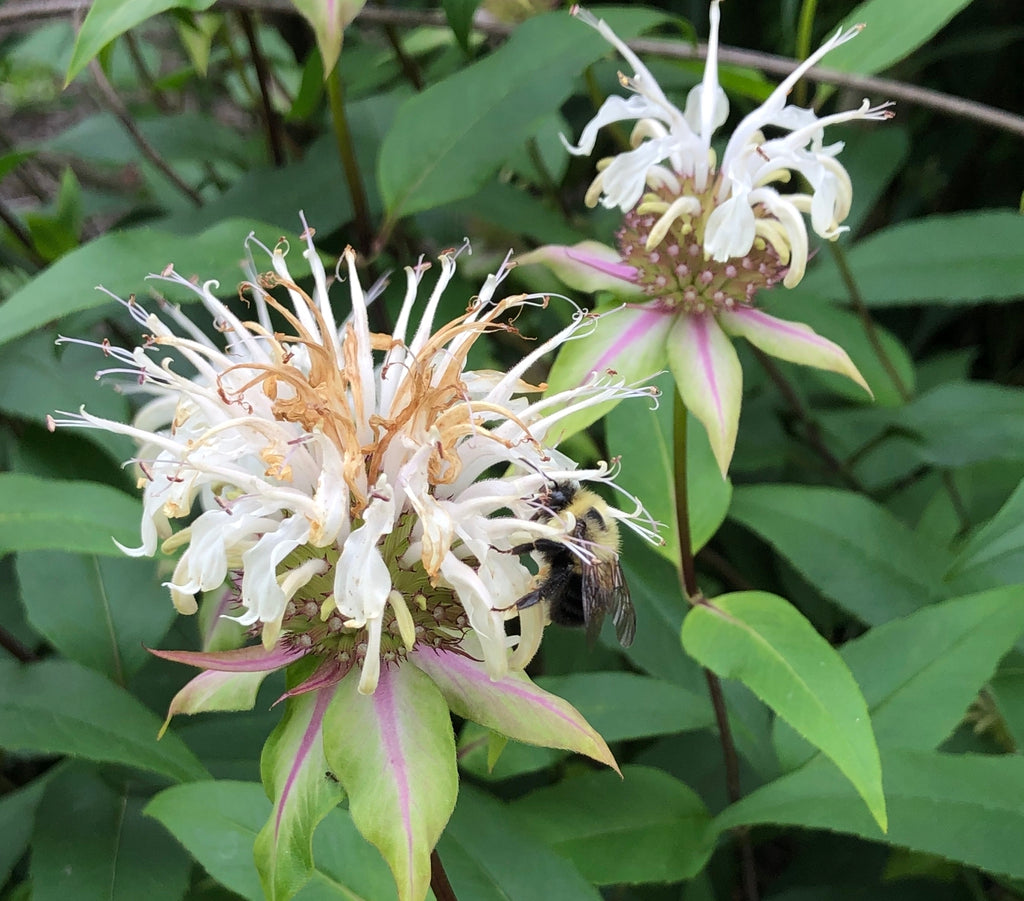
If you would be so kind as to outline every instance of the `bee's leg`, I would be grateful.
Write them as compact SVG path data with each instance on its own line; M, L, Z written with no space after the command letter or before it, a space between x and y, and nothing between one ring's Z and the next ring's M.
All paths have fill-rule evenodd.
M519 609L525 609L535 605L542 599L542 593L540 589L534 589L518 600L513 606Z
M541 538L534 541L521 544L511 548L506 552L518 556L535 551L551 555L565 552L564 545L560 542L545 538Z

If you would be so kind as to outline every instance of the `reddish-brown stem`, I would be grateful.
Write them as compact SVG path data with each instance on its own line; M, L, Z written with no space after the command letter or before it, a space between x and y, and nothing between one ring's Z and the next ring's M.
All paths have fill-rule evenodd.
M687 411L678 392L674 391L674 426L673 430L674 478L676 519L680 550L680 580L685 597L691 605L707 604L697 583L688 508L687 465ZM731 804L741 798L738 757L728 719L727 710L720 680L711 670L704 671L715 716L723 755L727 792ZM740 828L733 831L735 841L744 901L758 901L756 865L748 829Z
M436 849L431 851L431 879L430 886L433 891L437 901L457 901L456 895L452 887Z

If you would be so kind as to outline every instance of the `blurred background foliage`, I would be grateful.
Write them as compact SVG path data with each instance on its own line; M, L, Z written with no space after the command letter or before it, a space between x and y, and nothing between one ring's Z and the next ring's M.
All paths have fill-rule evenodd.
M697 569L706 593L757 587L788 597L843 654L866 694L880 740L893 829L883 838L849 789L737 682L725 682L746 800L730 805L719 739L700 668L679 649L678 542L659 552L627 540L624 562L637 606L641 633L626 657L613 644L588 650L578 634L550 629L535 670L542 683L577 704L630 768L625 783L553 751L511 746L489 772L486 735L469 725L460 734L463 791L439 850L460 898L726 899L739 896L731 828L750 831L759 890L770 899L1022 899L1024 655L1012 647L1024 630L1024 394L1024 228L1021 224L1024 20L1018 0L876 0L855 10L851 0L724 2L722 44L766 55L722 62L734 123L780 80L767 55L803 57L842 22L868 21L866 33L826 61L847 75L802 84L793 99L847 108L866 97L898 100L894 122L838 130L856 201L838 253L822 247L799 288L764 298L766 309L810 324L848 349L877 395L872 405L833 377L745 355L746 395L731 482L722 482L698 433L688 450ZM79 407L123 420L129 399L92 380L102 361L85 347L54 348L58 333L136 342L123 311L93 287L147 297L145 276L173 262L179 272L217 280L234 297L244 236L296 236L302 209L326 259L356 245L367 282L398 272L375 316L383 329L401 302L400 267L471 239L446 311L457 313L508 251L593 238L610 243L618 214L581 204L594 161L568 157L557 135L575 136L616 82L618 63L586 28L537 2L369 4L346 30L337 68L327 79L311 26L288 2L97 3L9 0L0 9L0 547L0 863L0 898L261 898L249 849L268 807L257 781L259 747L275 721L272 679L253 713L182 722L151 748L163 709L186 676L141 648L195 646L195 622L176 619L161 585L167 564L119 558L107 535L134 545L139 515L124 442L106 435L46 431L46 414ZM671 403L657 411L620 409L570 446L579 458L623 455L623 480L664 523L673 522L671 469L654 450L671 446ZM678 103L701 75L692 41L707 34L707 3L690 0L618 12L619 33L671 41L643 57ZM317 873L301 898L393 898L387 869L340 809L317 832ZM510 282L516 290L558 290L549 273L523 266ZM518 322L522 334L550 335L569 305ZM474 364L498 368L524 345L489 343ZM142 813L155 791L181 783Z

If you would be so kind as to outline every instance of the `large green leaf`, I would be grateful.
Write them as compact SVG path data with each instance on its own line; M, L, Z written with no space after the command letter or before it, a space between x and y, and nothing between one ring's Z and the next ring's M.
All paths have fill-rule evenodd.
M19 788L5 793L0 799L0 832L4 837L4 841L0 845L0 884L6 884L12 870L28 846L38 806L42 798L47 780L58 771L52 768L47 775Z
M847 833L919 851L1017 878L1024 878L1024 856L1020 852L1020 837L1024 832L1024 758L1017 756L945 755L934 752L888 749L882 755L886 776L886 795L890 816L889 832L885 837L867 814L853 789L820 757L803 768L761 788L725 810L714 822L719 830L760 823L783 824Z
M174 733L167 733L158 741L161 720L132 696L96 673L68 661L53 659L25 665L7 663L0 671L0 746L46 754L65 754L103 762L119 763L161 774L177 781L200 779L207 775L205 768Z
M1024 586L1014 586L937 603L901 619L877 627L843 646L840 653L861 688L868 705L879 745L931 751L953 732L980 690L991 677L998 664L1024 630ZM801 764L814 753L792 730L779 723L775 740L781 762L790 770Z
M553 850L572 861L586 878L598 885L657 882L676 882L693 877L704 867L714 848L714 839L708 828L711 818L702 800L684 783L658 769L634 766L624 768L621 779L613 773L589 773L537 790L512 804L512 809Z
M655 736L710 727L714 721L714 715L706 694L694 692L671 683L629 672L593 672L539 678L537 683L548 691L570 702L608 742Z
M142 815L143 800L135 794L136 788L129 780L111 781L82 766L68 768L50 782L37 814L32 841L31 874L34 900L39 901L63 901L70 898L80 901L179 901L187 887L193 860L158 824Z
M1021 482L996 515L972 536L961 548L947 570L946 579L955 587L962 590L981 589L1000 585L1024 583L1024 482Z
M516 29L509 41L494 53L410 98L400 109L379 153L378 181L390 219L435 207L471 195L492 176L512 148L529 138L536 120L556 111L572 92L574 75L609 49L597 33L560 11L532 18ZM651 10L602 8L601 13L625 40L663 20L664 15Z
M848 251L848 261L863 299L869 306L881 307L934 302L974 304L986 300L1011 300L1024 294L1024 217L1011 210L983 211L934 216L902 223L877 231ZM842 301L848 300L848 291L832 261L825 256L803 280L800 289Z
M70 83L77 75L106 45L119 36L147 19L173 8L181 8L200 12L213 5L214 0L133 0L129 3L119 0L96 0L90 6L78 33L65 82Z
M132 547L139 542L139 526L142 508L138 501L109 486L83 482L60 482L17 473L2 473L0 477L0 552L52 549L91 554L121 555L113 540Z
M454 808L458 786L454 739L448 706L437 687L424 672L409 664L382 670L375 691L369 695L358 693L359 671L354 670L338 683L323 720L323 740L327 761L348 795L351 816L362 835L379 849L392 870L401 901L424 898L430 879L430 854Z
M265 901L253 855L253 845L258 831L270 812L271 806L261 786L255 783L219 782L196 782L167 789L154 796L143 812L161 822L217 882L250 901Z
M829 53L823 62L825 66L849 72L871 74L887 68L905 57L922 45L937 32L957 13L967 6L972 0L929 0L923 3L918 0L865 0L841 20L846 27L861 23L866 26L863 35Z
M859 494L835 489L789 485L760 485L736 489L729 515L767 540L822 593L872 626L896 618L948 595L940 577L946 562L943 554L894 518L887 510Z
M662 392L662 401L657 407L640 401L618 404L605 418L609 453L623 456L622 472L616 482L642 500L653 518L663 524L661 536L665 543L656 549L675 564L679 559L679 541L676 523L673 466L673 393L675 389L670 376L663 376L654 382ZM731 481L722 477L710 447L706 431L691 414L687 414L687 466L688 502L692 548L695 553L707 543L724 520L732 492Z
M271 813L271 805L259 783L220 781L193 783L166 789L155 797L144 810L146 814L159 820L194 857L212 877L235 893L251 901L266 901L257 873L253 852L257 832ZM327 817L315 836L314 849L317 866L309 882L295 897L297 901L393 901L396 897L393 880L379 854L357 832L347 811L335 809Z
M74 411L84 405L92 414L124 422L129 419L129 407L125 396L108 383L95 378L97 370L108 367L109 361L98 348L69 345L58 355L53 333L39 332L0 347L0 411L44 425L47 416L59 410ZM76 433L105 448L119 463L131 455L133 447L131 439L96 430L83 430Z
M18 554L17 569L23 602L31 625L65 656L103 674L121 684L151 658L145 648L157 645L176 615L167 589L161 585L154 562L146 559L76 555L52 551L35 551Z
M687 615L682 628L682 643L689 654L722 677L739 679L813 745L821 749L851 781L884 831L887 817L878 753L865 700L843 660L798 611L782 598L763 592L742 592L720 596L711 604L699 604Z
M562 901L600 901L601 895L579 873L571 863L553 851L521 824L504 803L487 795L470 785L462 785L458 805L438 846L439 855L451 880L456 896L467 901L535 901L546 898Z
M280 228L249 219L227 219L199 234L179 235L149 227L105 234L67 254L9 297L0 308L0 344L9 341L70 313L109 305L113 316L119 310L107 294L95 289L98 284L124 299L135 292L144 298L149 285L177 301L197 300L196 294L161 282L146 282L145 275L163 271L171 262L182 277L218 280L224 296L234 296L243 274L239 263L244 257L244 240L252 231L270 247L281 234ZM299 252L289 256L289 270L296 279L309 272L309 268ZM296 233L300 226L296 210Z
M924 461L941 467L957 467L990 460L1024 458L1024 395L1020 389L982 382L946 382L916 399L901 412L898 425L914 433L917 439L916 450Z

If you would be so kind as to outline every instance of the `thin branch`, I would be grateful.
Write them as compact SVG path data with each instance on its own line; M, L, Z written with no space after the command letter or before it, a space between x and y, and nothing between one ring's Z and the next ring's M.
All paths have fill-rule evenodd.
M326 82L329 106L336 145L352 203L357 236L364 253L375 252L372 223L368 200L349 123L343 85L337 65L328 76Z
M252 14L246 11L239 11L238 18L248 45L259 88L263 118L272 159L275 169L284 166L286 159L283 139L280 128L279 119L274 109L270 93L271 76L266 60L261 50L253 20Z
M36 658L32 651L19 641L13 634L0 627L0 647L9 652L13 657L21 662L26 663L34 661Z
M863 487L846 464L833 454L825 442L819 426L792 386L770 356L752 344L750 348L797 418L803 424L806 439L832 472L837 476L853 491L864 491Z
M127 48L135 70L141 81L151 94L156 106L161 112L168 113L173 112L173 105L165 93L157 86L155 77L149 70L144 58L137 38L134 32L128 31L125 35Z
M13 236L23 247L33 264L44 267L48 263L39 253L30 234L14 212L9 208L4 200L0 197L0 219L7 227Z
M674 402L673 415L673 468L675 512L680 546L680 580L685 598L692 605L708 605L697 583L688 508L687 435L687 410L677 390L673 389ZM719 677L706 667L704 671L716 719L723 756L728 796L731 804L742 798L738 757L728 718L727 709ZM736 841L736 852L745 901L759 901L755 858L748 828L740 827L732 831Z
M196 207L202 207L203 201L199 194L178 175L143 135L135 123L129 111L107 78L97 60L93 58L88 65L106 106L119 120L132 138L141 153L185 195Z
M849 73L823 67L813 67L804 76L807 80L870 92L889 99L932 109L947 115L965 118L1024 138L1024 117L988 105L894 80ZM0 31L29 24L34 20L62 17L86 10L90 0L16 0L0 5ZM412 27L429 26L448 27L444 14L439 12L396 9L364 8L359 15L359 22L366 24ZM721 45L718 58L724 63L754 68L782 77L791 73L800 63L788 57ZM705 59L707 50L706 44L691 45L674 41L640 39L627 42L636 52L678 59ZM298 15L290 0L219 0L216 7ZM507 36L514 26L489 20L479 13L473 27L490 36Z

